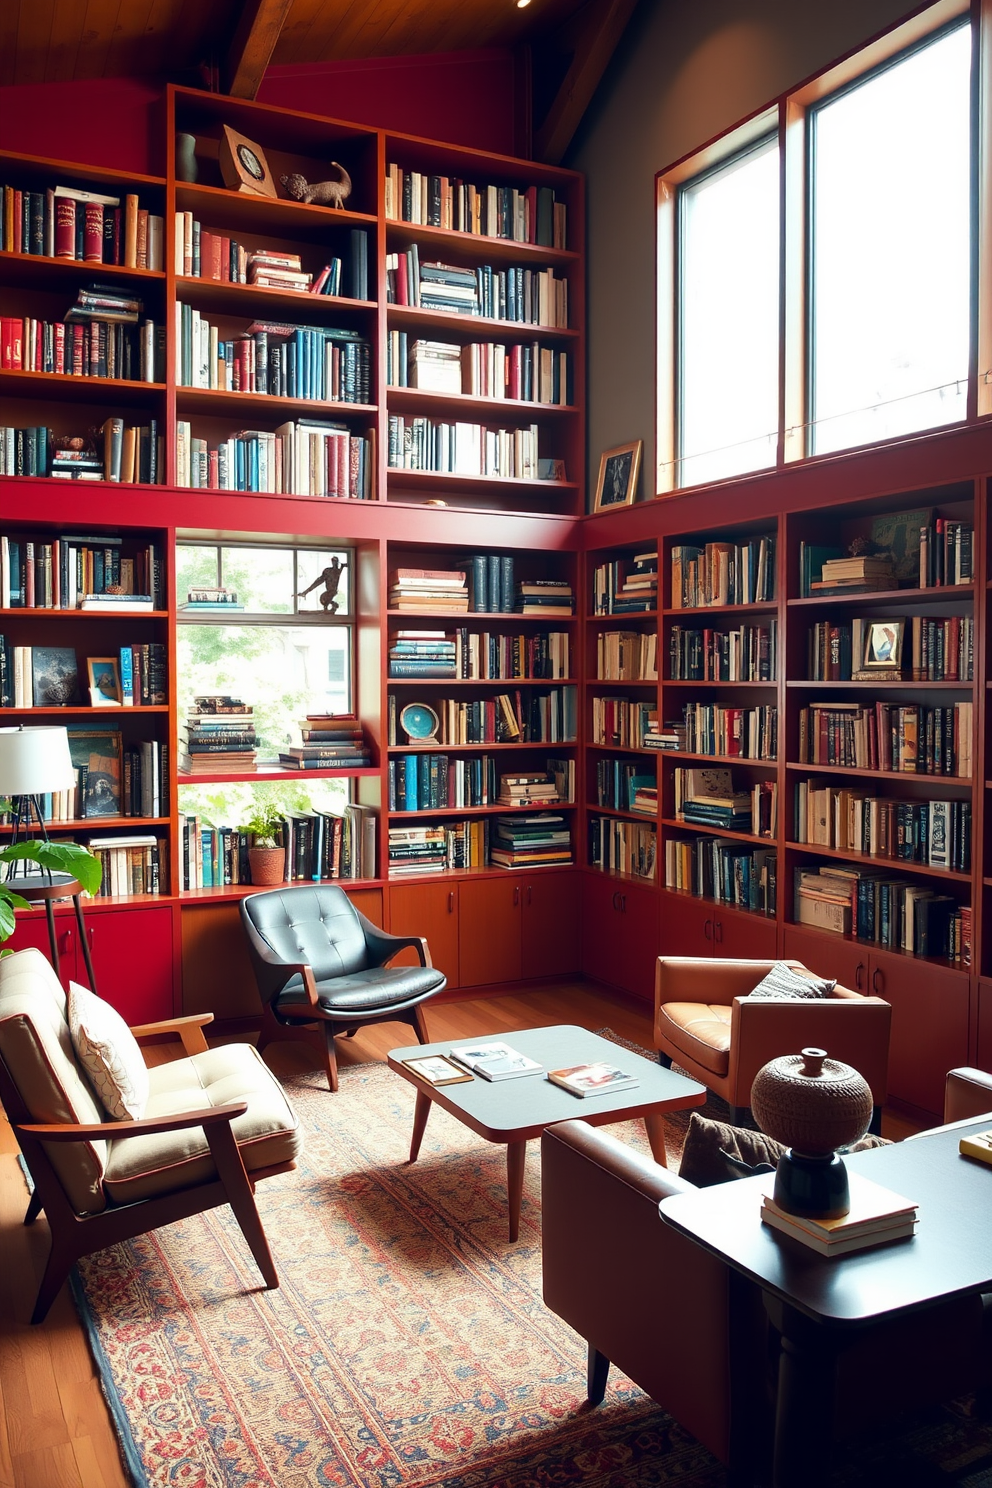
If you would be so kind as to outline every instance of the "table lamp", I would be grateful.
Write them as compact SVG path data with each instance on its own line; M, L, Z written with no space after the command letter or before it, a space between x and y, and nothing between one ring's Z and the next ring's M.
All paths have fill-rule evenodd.
M50 792L73 789L77 781L69 749L67 730L64 726L42 727L21 727L0 729L0 795L11 798L13 827L12 844L36 834L47 842L48 835L42 811L41 797ZM14 873L20 866L26 874L29 864L12 864ZM32 831L32 811L36 819L37 832Z

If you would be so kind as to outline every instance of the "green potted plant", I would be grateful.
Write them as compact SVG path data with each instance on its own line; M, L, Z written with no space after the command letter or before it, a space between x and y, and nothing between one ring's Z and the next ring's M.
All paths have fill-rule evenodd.
M0 882L0 942L6 941L15 931L15 910L33 907L16 889L17 880L6 877L11 871L7 865L23 862L33 863L50 873L65 874L78 882L87 893L94 895L99 891L102 875L102 866L99 859L77 843L37 839L30 839L0 848L0 862L3 866L4 881ZM12 952L7 948L1 951L0 955L8 955Z
M252 885L271 885L283 882L285 875L285 850L277 841L277 835L281 821L281 813L278 807L272 803L256 801L251 815L242 829L251 835L248 853Z

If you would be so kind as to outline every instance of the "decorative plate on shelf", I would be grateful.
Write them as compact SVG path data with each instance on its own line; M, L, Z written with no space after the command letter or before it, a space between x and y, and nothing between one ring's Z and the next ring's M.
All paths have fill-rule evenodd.
M408 741L412 743L424 742L436 738L440 723L438 715L429 705L422 703L410 703L403 707L399 716L400 725L407 735Z

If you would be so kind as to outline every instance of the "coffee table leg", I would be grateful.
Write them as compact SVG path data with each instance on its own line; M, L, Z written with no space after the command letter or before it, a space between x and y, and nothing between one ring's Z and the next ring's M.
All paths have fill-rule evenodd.
M667 1168L667 1158L665 1124L663 1115L658 1112L649 1112L644 1115L644 1123L654 1159L661 1166Z
M410 1151L409 1162L415 1162L418 1156L425 1130L430 1109L432 1103L429 1096L418 1090L416 1096L416 1102Z
M509 1206L509 1241L514 1242L518 1239L526 1152L526 1141L507 1143L507 1182Z

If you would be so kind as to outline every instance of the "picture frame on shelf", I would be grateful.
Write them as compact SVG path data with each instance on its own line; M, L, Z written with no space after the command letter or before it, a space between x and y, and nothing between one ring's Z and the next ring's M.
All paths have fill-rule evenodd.
M119 730L76 730L69 728L68 733L70 756L78 778L79 815L84 818L116 817L121 815L122 789L122 738Z
M616 507L631 505L635 499L643 447L642 439L606 450L601 456L599 474L594 499L593 511L598 512Z
M887 677L899 678L902 674L902 656L905 627L905 621L885 619L870 622L866 625L864 655L862 659L862 669L868 680L879 680Z
M225 186L240 193L276 198L278 193L263 150L258 144L237 132L228 125L223 125L218 156L221 173Z
M119 661L116 657L87 658L87 671L91 706L101 707L123 706L123 697Z

